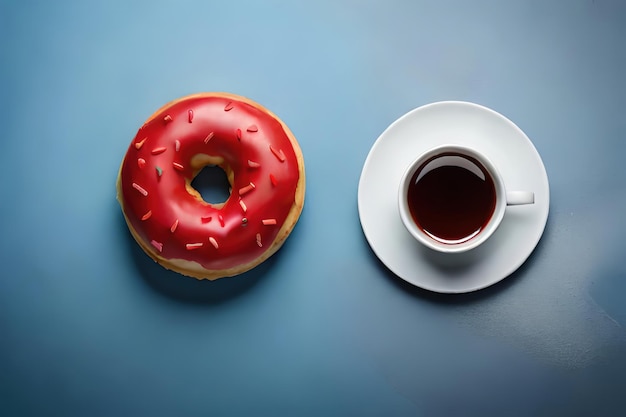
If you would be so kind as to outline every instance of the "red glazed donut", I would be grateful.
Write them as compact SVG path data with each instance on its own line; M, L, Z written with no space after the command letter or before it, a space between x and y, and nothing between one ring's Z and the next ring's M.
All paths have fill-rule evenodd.
M181 98L165 105L149 118L139 130L122 161L117 182L117 196L128 226L134 238L146 253L164 267L198 279L214 279L236 275L251 269L267 259L280 248L296 223L303 208L305 188L305 174L302 154L295 138L285 124L263 106L243 97L225 93L202 93ZM225 203L209 205L190 184L196 174L206 165L218 165L225 171L231 186L231 194Z

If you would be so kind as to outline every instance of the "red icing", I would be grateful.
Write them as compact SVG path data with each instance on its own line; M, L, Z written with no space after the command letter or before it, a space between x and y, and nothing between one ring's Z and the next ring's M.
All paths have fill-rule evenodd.
M121 169L121 186L126 217L141 239L155 247L163 258L195 261L210 270L228 269L253 261L267 249L266 242L273 242L293 205L299 176L298 158L280 122L264 112L247 103L231 98L196 96L181 100L163 109L141 128L129 147ZM234 174L231 196L220 209L200 201L186 191L185 182L191 182L195 173L191 165L192 156L202 154L223 158ZM155 175L155 167L163 167L161 175ZM139 185L148 195L143 195L133 184ZM208 221L215 216L219 221ZM268 218L276 221L267 223Z

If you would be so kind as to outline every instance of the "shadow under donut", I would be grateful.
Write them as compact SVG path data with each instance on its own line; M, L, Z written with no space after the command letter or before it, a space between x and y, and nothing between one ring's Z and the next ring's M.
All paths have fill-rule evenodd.
M166 269L151 259L141 248L131 235L117 201L115 208L118 212L116 219L120 231L119 235L127 249L127 253L141 278L145 283L160 294L177 301L189 303L214 305L231 300L241 295L257 284L268 272L276 261L277 253L261 264L249 271L234 277L223 278L213 281L191 278Z

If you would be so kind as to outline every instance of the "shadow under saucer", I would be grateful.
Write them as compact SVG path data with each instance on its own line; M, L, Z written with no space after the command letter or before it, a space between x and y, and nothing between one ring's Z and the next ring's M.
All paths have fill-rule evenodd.
M518 282L523 276L529 273L537 259L540 258L545 248L545 241L549 240L551 219L549 215L543 235L533 251L522 265L512 273L498 282L483 289L461 293L441 293L425 289L410 283L398 276L381 261L368 243L366 238L362 239L362 243L370 254L372 259L372 263L377 269L384 276L394 285L409 293L435 303L444 304L463 304L475 302L494 296ZM423 258L428 260L431 266L443 272L455 273L454 271L470 268L484 256L488 256L490 241L480 247L462 254L445 254L430 249L420 244L416 246Z

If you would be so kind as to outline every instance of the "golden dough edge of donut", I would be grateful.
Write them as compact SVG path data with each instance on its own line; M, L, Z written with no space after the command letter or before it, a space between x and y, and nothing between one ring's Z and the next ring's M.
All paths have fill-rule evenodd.
M148 123L160 113L178 102L192 98L209 97L224 97L244 102L264 112L279 122L290 141L297 159L299 175L294 197L294 202L284 222L272 244L261 255L249 262L232 268L220 270L210 270L205 268L199 263L182 259L170 259L161 257L153 247L141 239L126 216L121 188L121 173L125 158L124 157L120 166L116 183L117 199L121 207L125 221L135 241L149 257L163 267L183 275L201 280L216 280L222 278L233 277L253 269L268 259L281 248L298 221L304 206L304 201L306 184L304 158L298 142L291 130L278 116L260 104L240 95L223 92L216 92L212 93L198 93L184 96L166 103L149 117L144 123Z

